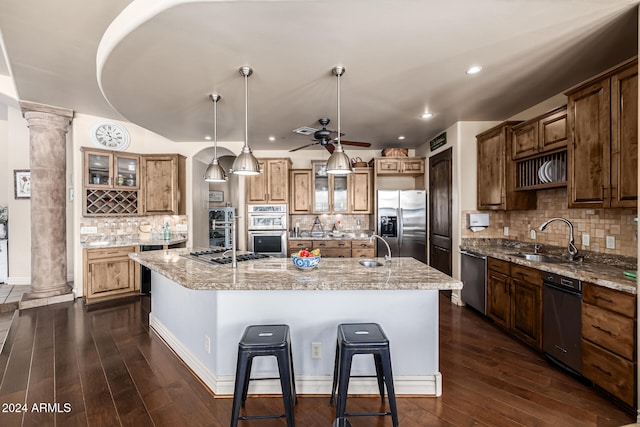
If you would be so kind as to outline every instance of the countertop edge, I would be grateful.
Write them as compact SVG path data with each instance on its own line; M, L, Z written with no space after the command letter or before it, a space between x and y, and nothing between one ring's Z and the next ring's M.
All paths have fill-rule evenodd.
M508 254L518 251L511 248L484 247L460 245L460 250L468 251L476 254L483 255L539 270L553 273L591 283L600 286L624 292L630 294L637 295L637 285L634 280L625 278L622 268L615 268L608 265L590 262L585 264L577 263L550 263L531 261ZM619 273L615 272L619 269Z

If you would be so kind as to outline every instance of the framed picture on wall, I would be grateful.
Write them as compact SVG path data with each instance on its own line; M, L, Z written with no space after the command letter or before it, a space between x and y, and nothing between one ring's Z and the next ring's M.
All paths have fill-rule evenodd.
M30 170L14 170L14 191L16 199L29 199L31 192L31 187Z
M209 191L209 201L214 202L220 202L224 201L224 192L222 191Z

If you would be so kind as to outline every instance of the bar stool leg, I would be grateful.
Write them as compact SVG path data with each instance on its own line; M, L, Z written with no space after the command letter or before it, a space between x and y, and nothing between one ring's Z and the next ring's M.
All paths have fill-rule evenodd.
M336 413L336 418L343 417L346 410L347 395L352 363L352 353L345 351L340 351L340 363L338 371L339 380L337 396Z
M285 363L284 357L277 357L278 366L283 398L285 414L287 422L287 427L295 427L294 418L294 403L295 395L291 395L293 391L291 373L291 363Z
M337 342L334 360L334 368L333 377L332 392L330 402L331 405L335 405L335 396L338 383L338 367L340 366L340 362L339 358L340 354L340 344L341 343Z
M291 381L291 386L293 393L294 401L294 405L297 405L297 396L295 380L295 376L293 360L292 351L291 346L289 346L289 359L290 363Z
M246 375L242 375L244 376L244 381L242 391L242 401L241 406L244 407L247 399L248 393L249 384L251 377L252 364L254 356L248 356L247 358L246 369Z
M373 354L375 364L377 381L382 403L384 403L385 399L384 388L384 370L382 364L381 357L379 353Z
M392 420L393 427L398 427L398 413L397 409L395 392L393 382L392 369L390 356L390 352L388 350L384 350L380 352L382 366L385 373L384 378L386 384L389 403Z
M237 427L240 412L240 408L243 401L242 398L244 390L245 378L248 361L248 358L244 356L240 350L238 356L236 372L236 377L234 387L234 393L232 407L232 415L230 425L230 427Z

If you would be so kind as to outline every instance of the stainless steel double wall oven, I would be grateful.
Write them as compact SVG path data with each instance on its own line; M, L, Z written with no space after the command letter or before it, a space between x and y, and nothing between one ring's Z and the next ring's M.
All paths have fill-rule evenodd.
M254 252L277 257L286 257L287 249L287 205L277 205L248 205L247 223L248 237L248 250Z

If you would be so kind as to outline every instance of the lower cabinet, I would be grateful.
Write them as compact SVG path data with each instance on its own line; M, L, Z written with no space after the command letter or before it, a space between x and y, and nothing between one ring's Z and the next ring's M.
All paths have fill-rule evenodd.
M290 240L288 244L288 257L300 250L305 248L312 249L320 249L322 257L341 258L356 257L371 258L375 257L375 244L368 241L352 240Z
M583 283L582 319L582 340L583 376L627 405L634 407L636 399L636 316L636 308L635 296L611 289L605 288L588 283Z
M501 326L526 343L538 349L542 349L542 280L540 271L493 258L488 258L487 297L487 315L497 324Z
M126 246L126 247L91 249L83 249L83 293L85 302L90 303L139 293L139 265L129 258L128 254L136 251L136 246Z

